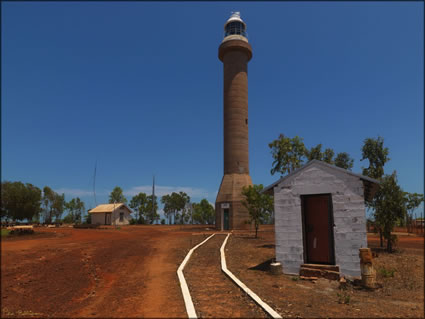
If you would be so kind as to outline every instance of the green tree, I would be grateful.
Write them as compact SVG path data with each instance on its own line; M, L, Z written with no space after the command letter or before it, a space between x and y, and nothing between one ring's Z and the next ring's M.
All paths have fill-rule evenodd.
M171 216L175 217L174 218L174 225L178 222L183 223L187 220L187 213L185 209L187 205L190 201L190 197L186 193L182 192L177 193L173 192L170 196L169 194L162 196L161 201L164 205L164 213L169 220L169 224L171 224ZM178 213L181 212L181 214Z
M303 139L297 136L293 138L285 137L282 133L278 139L269 144L272 154L274 160L271 172L272 175L279 171L283 175L289 173L303 164L304 160L310 161L314 160L318 160L347 169L351 170L354 161L346 152L339 153L335 159L334 157L335 153L333 149L327 147L322 153L322 143L312 147L309 150L304 147ZM369 141L366 149L371 149ZM368 150L365 155L370 156Z
M384 146L384 139L381 137L379 135L377 139L371 138L366 138L363 145L362 150L362 157L361 161L367 159L369 160L369 168L363 168L363 175L365 175L375 179L380 180L384 174L384 164L390 160L388 156L389 152L388 148ZM374 228L378 231L380 238L380 246L383 247L383 224L382 216L379 218L375 218L375 223ZM375 198L370 202L366 202L366 206L374 210L376 215L376 207L377 203Z
M85 205L83 201L81 201L77 196L76 201L76 208L75 219L77 223L81 223L82 221L82 216L84 215L85 209Z
M293 138L286 137L280 133L279 138L269 143L269 147L271 150L272 156L274 160L272 166L271 173L272 175L277 172L283 175L289 173L295 169L300 167L303 163L306 153L306 149L302 138L296 136Z
M159 219L159 215L157 213L158 208L157 197L153 200L151 195L147 195L141 192L133 197L132 198L129 205L132 208L137 212L138 216L137 223L147 223L151 224L155 222L154 221ZM154 209L152 209L152 205L154 205Z
M194 203L192 204L193 208L193 219L196 223L203 224L208 224L210 225L214 223L215 219L215 212L214 208L206 199L202 199L199 203Z
M311 147L310 150L306 150L306 156L308 161L314 160L318 160L322 161L323 159L323 155L324 155L321 151L322 144L319 144L314 147Z
M116 186L110 194L109 197L109 203L127 203L127 200L123 193L123 190L118 186Z
M424 202L424 195L422 194L404 192L405 197L406 207L406 212L407 210L408 214L406 214L406 223L409 227L413 218L413 211L420 206L421 203Z
M60 195L52 190L50 187L46 186L43 189L43 194L42 201L44 208L43 207L44 217L44 223L51 223L54 217L57 222L59 220L65 208L65 198L64 194Z
M148 198L146 194L142 192L140 192L140 193L132 197L129 206L138 214L137 223L142 224L145 222L145 214L147 210L148 200Z
M167 219L168 217L168 223L171 224L171 217L175 210L174 209L174 204L173 206L171 195L167 194L161 197L161 203L164 205L163 210L166 217Z
M322 161L327 162L325 163L332 164L333 166L334 162L333 158L334 156L334 152L331 148L326 148L323 154L323 158Z
M52 212L56 222L60 220L61 216L63 213L65 209L65 195L63 194L60 195L56 193L54 194L56 195L53 203L52 204Z
M17 220L24 220L22 219L32 220L34 216L38 216L41 210L40 203L41 205L41 190L37 187L29 183L24 185L22 182L12 182L6 181L1 183L1 212L2 218Z
M147 195L147 200L148 200L146 208L145 217L149 224L153 224L156 220L159 220L159 214L157 213L158 209L157 196L156 197L155 195L153 200L153 195L149 195L148 197ZM154 209L152 209L152 204L154 207Z
M85 223L87 224L91 224L91 215L89 212L85 217ZM90 208L89 210L91 210Z
M384 164L390 160L388 156L389 152L388 148L383 146L384 140L382 137L378 136L378 139L368 138L364 139L364 144L362 148L362 157L361 161L367 159L369 160L369 168L363 168L363 175L371 177L375 179L380 179L384 174Z
M82 215L85 209L85 207L84 202L81 201L79 197L71 199L69 202L65 202L65 208L69 213L69 215L67 216L66 220L71 222L74 223L81 223L82 219Z
M188 207L190 202L190 196L188 195L184 192L179 192L178 195L175 200L176 200L177 218L180 224L184 224L189 222L190 218L190 208Z
M397 182L396 172L395 171L390 175L384 176L381 180L380 188L375 195L373 201L373 206L375 210L374 214L375 220L381 229L382 234L387 242L387 251L392 253L392 248L397 236L391 234L392 231L398 220L406 215L406 201L405 194Z
M44 218L44 222L46 223L50 223L52 222L53 212L52 213L53 208L51 207L53 202L54 202L55 197L55 193L54 192L50 187L46 186L43 189L43 195L42 199Z
M334 162L335 166L346 169L351 171L351 170L353 167L354 160L350 157L348 153L344 152L340 152L342 153L338 153L336 157Z
M255 238L257 238L258 230L260 223L264 222L269 219L269 217L273 211L273 198L269 195L262 192L263 188L263 184L255 185L243 187L242 194L245 198L242 203L248 210L250 216L251 222L254 222L255 230Z
M323 161L330 164L334 164L333 158L334 154L334 151L330 148L326 148L323 152L321 151L322 145L323 144L319 144L314 147L311 147L310 150L306 151L306 156L308 161L314 160L318 160Z
M69 214L64 217L62 221L64 223L65 223L69 224L74 222L74 218L71 214L70 212Z

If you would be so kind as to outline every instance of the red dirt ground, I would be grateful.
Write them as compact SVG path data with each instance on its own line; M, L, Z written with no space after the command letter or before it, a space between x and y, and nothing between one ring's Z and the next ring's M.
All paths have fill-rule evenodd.
M394 246L397 248L405 249L405 248L421 250L423 254L424 246L424 237L422 236L417 236L413 234L401 233L397 233L398 239L398 243ZM379 247L380 242L379 235L370 233L368 233L368 243L369 247ZM384 248L385 246L385 241L384 243Z
M377 274L377 281L382 287L373 291L369 291L350 285L343 289L338 282L321 279L314 281L302 280L297 276L283 275L271 275L266 265L269 260L275 257L274 246L275 248L274 233L270 231L264 231L259 234L259 239L254 239L252 234L237 232L229 238L226 255L228 268L263 300L284 317L322 318L327 317L347 318L362 317L384 317L397 318L411 317L416 318L424 316L424 252L423 237L399 236L398 248L395 253L390 254L378 249L378 254L373 261ZM379 244L374 235L370 233L369 240L369 245L376 248Z
M188 250L200 240L200 236L193 236L190 227L148 226L130 226L119 229L112 228L95 230L66 228L36 229L40 236L2 240L1 247L1 296L2 316L85 317L186 317L184 303L177 278L176 271Z
M1 240L1 315L5 317L187 317L176 271L189 249L207 237L214 230L190 226L129 226L118 229L111 227L103 229L36 228L37 234ZM351 288L341 291L336 281L319 280L315 283L301 280L285 275L273 276L262 268L261 264L274 257L274 234L271 226L264 226L258 239L252 239L253 233L237 232L229 238L226 255L229 269L272 307L285 317L392 317L423 317L423 265L424 237L399 236L399 252L390 255L380 251L374 265L379 269L378 280L384 287L373 292L357 291ZM225 236L216 235L193 254L184 272L191 291L197 313L202 317L264 317L264 313L227 278L221 272L219 266L219 249ZM379 237L369 233L369 245L376 248L379 244ZM349 304L340 303L348 299Z

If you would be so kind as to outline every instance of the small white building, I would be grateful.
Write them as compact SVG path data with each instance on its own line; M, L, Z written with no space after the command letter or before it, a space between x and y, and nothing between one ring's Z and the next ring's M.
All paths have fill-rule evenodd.
M130 223L132 210L128 206L123 203L117 203L113 204L103 204L99 205L93 209L89 210L88 213L91 214L91 224L112 225L126 225Z
M359 248L367 248L367 239L365 201L371 199L379 186L379 181L317 160L313 160L267 187L263 191L274 195L276 260L282 264L283 272L289 274L300 274L301 269L308 270L326 268L347 277L356 277L361 275L360 268Z

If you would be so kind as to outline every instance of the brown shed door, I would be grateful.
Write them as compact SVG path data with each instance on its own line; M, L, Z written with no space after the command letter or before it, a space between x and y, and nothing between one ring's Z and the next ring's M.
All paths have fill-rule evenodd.
M333 264L333 248L331 222L330 195L312 195L310 196L304 196L303 200L304 212L304 228L305 240L304 244L306 249L306 258L308 263L316 263Z

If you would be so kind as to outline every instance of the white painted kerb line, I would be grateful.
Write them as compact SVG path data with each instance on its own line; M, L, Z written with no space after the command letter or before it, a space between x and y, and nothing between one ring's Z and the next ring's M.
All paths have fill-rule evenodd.
M202 245L216 234L213 234L207 238L202 242L191 249L179 267L177 271L177 274L179 279L182 292L184 300L187 313L189 318L197 318L197 317L192 300L187 284L185 278L183 274L183 270L191 255L195 249Z
M230 235L231 234L228 234L222 245L220 249L221 257L221 267L223 272L230 278L243 290L260 306L272 317L275 318L283 318L268 305L259 298L258 296L236 277L227 269L224 250L228 239Z

